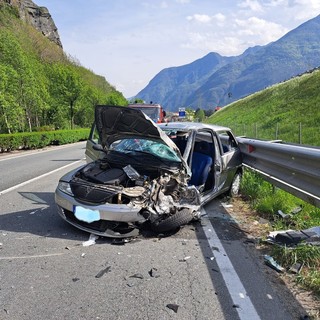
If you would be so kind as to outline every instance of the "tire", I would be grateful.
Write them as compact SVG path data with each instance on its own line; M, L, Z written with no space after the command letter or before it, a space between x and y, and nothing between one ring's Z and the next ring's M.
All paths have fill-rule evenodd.
M194 216L190 209L183 209L179 211L178 211L174 214L162 220L152 223L151 226L152 230L158 233L171 231L180 227L185 224L189 223L193 218Z
M233 178L229 191L230 192L228 192L231 197L235 197L239 195L240 187L241 180L242 176L241 172L236 172L236 173Z

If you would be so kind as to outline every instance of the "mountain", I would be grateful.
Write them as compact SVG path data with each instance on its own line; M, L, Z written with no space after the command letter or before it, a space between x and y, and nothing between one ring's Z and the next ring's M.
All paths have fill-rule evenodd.
M40 7L29 0L0 0L0 134L12 134L29 131L44 131L62 129L90 127L93 121L95 104L125 105L127 101L121 92L117 91L105 78L80 65L78 61L66 54L63 50L57 29L48 10L44 7Z
M58 32L58 30L47 8L36 5L33 1L29 0L0 0L0 5L9 5L13 8L17 8L19 18L24 21L31 25L40 32L51 41L55 43L62 48L62 44Z
M186 65L162 70L153 78L147 86L135 96L147 101L151 100L162 105L168 110L174 111L183 106L190 106L194 109L200 108L205 109L211 109L218 105L223 106L276 83L286 80L301 73L319 66L320 44L320 15L295 28L278 40L265 46L259 46L247 49L243 54L233 57L223 57L216 53L210 53L204 57Z
M147 87L136 96L146 101L152 101L157 102L161 101L162 104L167 105L166 104L183 106L186 99L186 92L193 92L206 83L207 80L217 71L224 66L236 60L236 57L223 57L217 53L209 53L204 57L184 66L168 68L161 71L151 80Z

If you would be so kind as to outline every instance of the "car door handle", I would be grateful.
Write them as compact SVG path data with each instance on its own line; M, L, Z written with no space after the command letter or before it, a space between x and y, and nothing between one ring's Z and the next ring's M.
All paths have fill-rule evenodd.
M216 162L215 165L215 170L219 172L221 172L221 164Z

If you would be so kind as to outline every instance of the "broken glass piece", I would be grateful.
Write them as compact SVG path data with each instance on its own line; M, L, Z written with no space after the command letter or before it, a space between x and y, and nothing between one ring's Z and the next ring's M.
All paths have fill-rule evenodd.
M283 272L285 269L276 262L272 257L268 255L264 255L264 259L266 264L267 265L272 268L279 272Z

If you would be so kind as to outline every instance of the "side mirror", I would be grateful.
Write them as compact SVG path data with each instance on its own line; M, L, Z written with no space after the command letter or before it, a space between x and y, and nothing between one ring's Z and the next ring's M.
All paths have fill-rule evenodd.
M102 146L103 145L98 144L94 144L92 147L94 150L104 152L104 150Z

